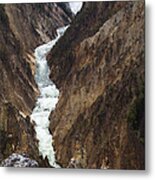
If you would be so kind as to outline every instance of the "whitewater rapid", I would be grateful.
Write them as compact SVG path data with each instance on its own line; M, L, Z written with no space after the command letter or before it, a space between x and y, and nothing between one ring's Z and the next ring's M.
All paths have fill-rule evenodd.
M47 63L46 56L47 54L53 47L59 39L64 33L68 26L57 29L57 37L53 40L46 44L44 44L36 48L34 53L36 61L36 67L35 80L38 86L40 93L35 106L31 115L31 121L35 122L35 129L37 138L39 141L39 151L43 158L47 158L51 166L56 167L54 168L59 168L60 166L56 163L55 154L52 144L52 134L50 134L49 129L49 117L50 113L54 110L58 101L59 93L59 91L53 82L49 79L49 75L50 71Z

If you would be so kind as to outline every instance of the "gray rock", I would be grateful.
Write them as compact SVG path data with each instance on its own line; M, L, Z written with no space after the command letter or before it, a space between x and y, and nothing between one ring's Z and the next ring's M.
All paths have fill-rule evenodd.
M39 166L38 162L34 160L29 158L26 154L20 154L14 153L10 155L7 159L3 160L1 164L0 165L0 166L5 167L37 167Z

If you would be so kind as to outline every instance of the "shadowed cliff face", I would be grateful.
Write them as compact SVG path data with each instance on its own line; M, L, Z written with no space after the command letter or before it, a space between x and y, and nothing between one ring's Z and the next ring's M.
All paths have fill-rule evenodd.
M60 97L56 109L51 115L51 123L50 128L54 137L54 144L58 161L64 167L100 168L107 169L111 168L118 169L145 169L144 132L144 119L145 115L144 108L144 32L144 1L134 1L132 2L113 2L85 3L81 11L61 39L48 56L49 64L51 68L51 78L56 84L60 91Z
M37 159L39 155L37 148L37 144L35 141L35 134L33 131L33 127L27 119L26 116L30 114L35 103L36 97L38 94L38 89L36 85L34 80L35 64L35 60L33 54L36 47L41 44L47 42L56 36L56 29L67 24L71 21L70 17L64 12L64 10L55 3L45 3L43 4L12 4L0 5L0 75L0 133L1 139L0 156L0 160L6 157L12 153L16 151L24 152L34 156L31 156ZM11 137L8 141L8 139L11 135Z

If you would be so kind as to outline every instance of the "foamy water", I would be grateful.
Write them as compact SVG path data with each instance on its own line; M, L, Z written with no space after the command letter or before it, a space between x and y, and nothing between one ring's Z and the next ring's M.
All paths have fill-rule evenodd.
M52 134L50 134L49 129L49 116L52 110L54 110L58 101L59 93L59 91L53 82L49 79L49 75L50 71L46 60L46 56L47 54L53 47L58 40L64 33L67 28L68 27L63 27L58 29L57 30L57 37L53 40L46 44L44 44L40 46L35 49L36 69L35 80L39 88L40 94L38 98L34 109L31 115L31 120L35 122L35 129L37 137L39 141L39 151L43 158L47 157L48 160L51 166L53 166L57 168L61 167L56 163L55 154L52 144Z

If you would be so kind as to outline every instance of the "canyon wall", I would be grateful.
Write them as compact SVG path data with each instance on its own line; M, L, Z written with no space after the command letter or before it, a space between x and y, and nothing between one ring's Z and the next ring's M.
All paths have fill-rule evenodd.
M64 9L69 5L65 2L66 6L62 8L59 4L53 3L45 3L43 4L1 4L0 7L0 73L0 136L0 161L5 158L9 155L14 152L19 152L26 153L35 159L39 160L39 154L37 146L37 142L35 138L35 134L33 128L30 122L29 116L35 104L36 97L39 92L36 84L34 80L35 64L35 60L33 55L35 47L46 42L56 37L56 29L67 24L71 21L72 16L68 17L70 16L65 12L71 13L68 8Z
M145 144L144 127L145 123L144 94L145 79L144 76L144 67L145 63L144 58L144 1L123 1L121 2L100 2L96 3L90 2L84 3L82 10L77 15L64 35L48 55L48 61L51 71L51 78L60 90L60 95L58 103L54 112L52 112L50 118L51 122L50 127L54 140L54 145L58 162L64 167L113 169L145 169Z

